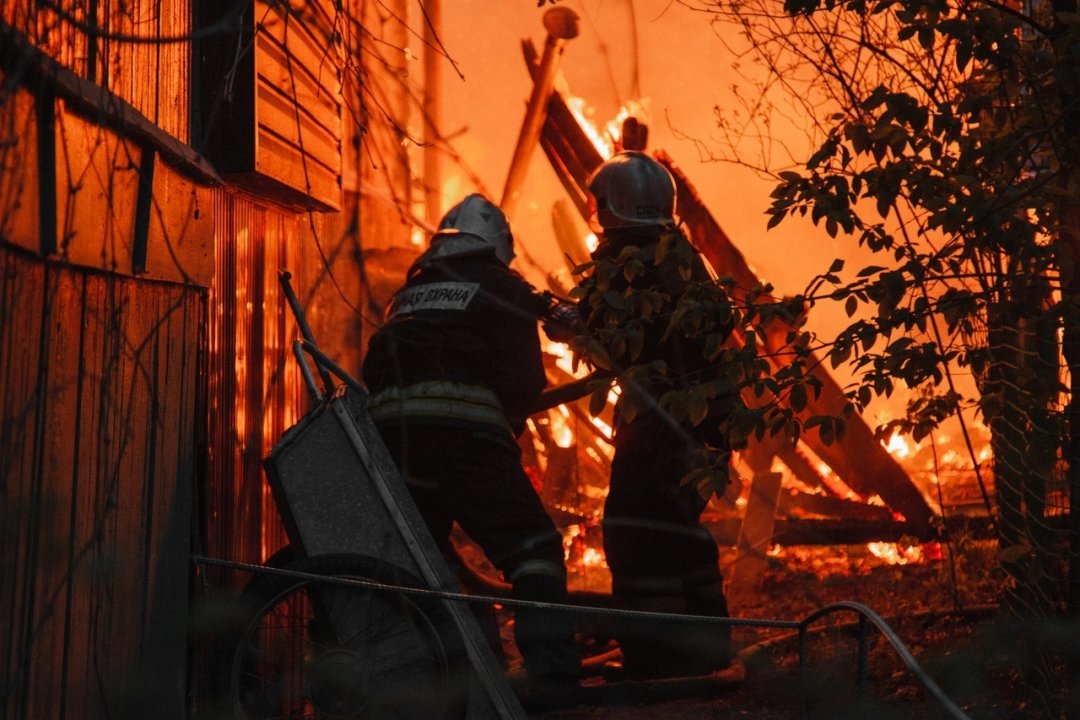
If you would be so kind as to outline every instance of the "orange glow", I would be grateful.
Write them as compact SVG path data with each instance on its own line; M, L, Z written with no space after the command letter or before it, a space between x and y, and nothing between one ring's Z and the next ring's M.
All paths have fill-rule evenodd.
M576 96L565 97L567 106L578 121L602 157L607 160L613 153L614 142L598 130L591 117L592 113L584 98Z
M574 442L574 434L569 424L569 412L564 405L559 405L555 412L549 413L552 436L557 446L564 448L568 448L572 446Z
M887 442L883 444L887 451L897 459L903 459L913 455L918 449L918 445L910 442L904 437L898 433L894 432Z
M922 563L926 559L921 546L903 546L897 543L878 542L867 543L867 550L876 557L894 565L905 565Z

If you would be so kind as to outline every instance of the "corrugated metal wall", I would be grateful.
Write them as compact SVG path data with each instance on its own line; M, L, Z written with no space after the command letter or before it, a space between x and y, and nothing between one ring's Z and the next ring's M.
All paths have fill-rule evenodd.
M355 374L374 311L367 299L359 227L366 227L368 249L407 246L409 229L382 190L359 198L360 187L382 189L389 174L408 175L392 161L375 170L351 147L357 180L342 199L342 213L312 215L277 209L225 188L206 189L158 159L154 176L145 275L134 276L132 226L145 148L99 124L104 120L57 100L54 121L39 119L32 94L20 89L0 109L0 320L0 718L183 718L193 710L203 688L189 679L204 669L186 663L191 549L220 558L259 561L285 542L263 475L261 459L310 402L290 350L297 329L279 288L278 271L287 268L321 347ZM190 27L190 0L92 0L72 4L74 16L62 20L35 0L0 0L4 19L75 72L117 93L169 134L188 142L190 44L133 42L100 36L94 26L134 37L180 36ZM37 197L55 184L60 252L43 258ZM56 162L39 160L41 126L55 135ZM224 572L200 578L228 590L244 578ZM364 137L396 138L391 128L372 125Z
M349 371L358 372L362 320L356 307L361 299L361 280L357 260L358 237L346 214L293 214L258 205L243 197L223 190L214 192L216 278L211 293L209 394L211 425L205 504L206 550L209 555L257 563L286 543L260 464L278 439L309 407L308 393L291 350L299 332L281 289L277 273L287 270L320 346Z
M2 706L4 718L175 717L184 706L185 671L174 659L186 640L187 573L175 571L188 563L192 491L202 395L200 373L206 294L196 288L137 280L34 260L19 251L0 245L0 431L1 527L0 663L8 668Z

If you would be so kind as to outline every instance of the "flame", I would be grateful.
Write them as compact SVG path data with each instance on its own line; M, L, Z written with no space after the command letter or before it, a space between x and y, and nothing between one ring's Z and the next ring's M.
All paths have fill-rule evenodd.
M590 232L585 236L584 241L589 252L591 253L596 250L599 244L599 240L595 233Z
M588 567L597 567L606 565L604 554L595 548L589 547L584 550L581 559L581 565Z
M887 451L897 459L903 459L913 455L918 448L918 446L909 442L909 441L897 432L894 432L887 442L883 444Z
M925 558L922 547L917 545L911 546L903 546L897 543L881 542L872 542L867 544L868 551L875 556L886 561L890 564L897 565L917 564L923 562Z
M622 123L629 117L647 118L648 114L647 110L648 98L629 101L620 108L614 119L607 122L602 129L597 127L593 120L594 111L592 107L588 105L585 99L579 96L568 95L565 99L568 107L600 154L604 159L611 158L621 138Z
M614 151L614 143L606 137L599 131L590 117L592 109L587 103L585 99L579 96L567 96L566 104L598 151L604 159L610 158Z
M564 448L568 448L572 446L574 442L574 434L569 423L569 412L564 405L559 405L556 412L549 413L551 432L554 441L558 447Z

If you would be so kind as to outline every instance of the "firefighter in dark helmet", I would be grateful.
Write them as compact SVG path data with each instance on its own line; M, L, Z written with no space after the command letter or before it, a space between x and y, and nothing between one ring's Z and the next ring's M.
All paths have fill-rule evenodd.
M674 221L675 185L668 169L643 152L621 151L600 166L589 179L594 229L602 234L591 265L575 292L589 334L585 353L611 367L622 391L616 407L615 448L603 520L604 550L612 575L614 604L625 609L721 616L728 615L716 543L699 521L709 495L699 483L687 482L695 468L711 468L720 485L725 482L729 452L721 424L740 400L726 383L725 369L711 362L708 349L731 332L732 322L726 295L710 277L703 261ZM634 620L616 630L627 675L641 677L706 674L730 663L730 630L725 624L650 623ZM681 298L706 293L717 313L702 324L705 334L673 320ZM693 388L708 388L694 412L675 411L675 396Z
M471 194L445 214L427 250L410 267L405 284L390 301L384 326L373 336L363 366L363 377L370 391L369 410L436 541L448 551L451 526L456 521L512 585L514 598L565 603L567 592L562 539L525 474L516 440L546 383L537 328L538 321L574 315L567 306L554 303L508 267L514 257L513 237L505 213L480 194ZM516 610L515 637L531 688L561 686L577 682L580 664L572 618L564 613L521 607Z

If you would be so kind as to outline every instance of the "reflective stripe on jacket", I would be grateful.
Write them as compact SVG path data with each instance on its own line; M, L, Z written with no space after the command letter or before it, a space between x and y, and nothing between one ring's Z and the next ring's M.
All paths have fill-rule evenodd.
M435 423L445 423L455 425L487 425L505 432L512 432L498 398L493 391L483 387L440 381L427 381L400 387L389 387L369 397L368 410L375 423L385 423L403 419L421 423L425 420Z

